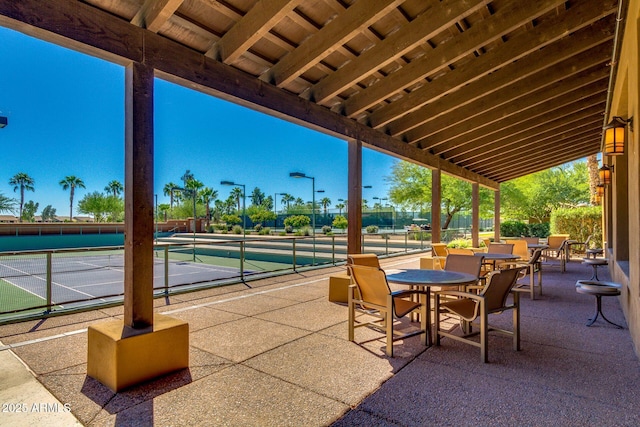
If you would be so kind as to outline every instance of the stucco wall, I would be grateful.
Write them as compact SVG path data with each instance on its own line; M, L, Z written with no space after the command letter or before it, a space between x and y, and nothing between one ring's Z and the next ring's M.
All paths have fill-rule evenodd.
M625 185L612 190L612 210L625 204L620 198L626 198L626 216L614 211L608 218L614 221L612 234L613 244L609 245L610 269L614 281L623 285L623 291L620 300L627 319L630 333L634 342L636 354L640 356L640 154L639 150L640 102L639 84L640 80L640 66L638 58L640 43L638 27L640 23L640 0L632 0L629 4L621 46L617 72L611 100L610 116L634 117L633 130L628 132L629 140L623 157L616 157L612 159L614 166L617 165L614 174L625 173L625 176L614 176L614 185L616 185L616 180ZM628 221L627 227L614 223L624 218ZM624 243L624 248L617 247L616 243Z

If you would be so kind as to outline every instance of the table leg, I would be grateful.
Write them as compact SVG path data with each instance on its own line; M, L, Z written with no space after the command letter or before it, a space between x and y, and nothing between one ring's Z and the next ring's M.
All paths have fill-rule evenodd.
M429 348L433 343L433 326L431 320L431 305L430 288L426 287L424 296L426 299L425 303L426 307L426 344Z
M615 323L608 320L602 312L601 303L601 295L595 295L596 299L596 311L595 315L591 318L590 317L589 322L585 325L587 326L591 326L595 321L598 318L599 314L604 320L610 324L615 326L620 329L624 329L625 328Z

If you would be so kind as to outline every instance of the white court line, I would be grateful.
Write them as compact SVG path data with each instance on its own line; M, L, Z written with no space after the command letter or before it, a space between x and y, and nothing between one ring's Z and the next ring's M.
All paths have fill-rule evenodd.
M319 282L324 280L328 280L328 276L324 278L281 287L248 294L202 304L195 305L179 309L163 312L160 314L171 314L223 303L246 298L256 295L260 295L268 293L292 288ZM0 351L8 350L14 348L51 340L61 338L80 333L86 332L87 328L77 330L47 337L16 343L0 346Z
M191 310L223 303L248 298L253 296L265 294L320 282L328 279L328 276L322 278L300 283L299 283L247 294L216 301L205 303L163 312L160 314L172 314ZM45 337L28 341L0 346L0 351L8 350L14 348L27 345L46 341L86 332L87 328L77 330L49 337ZM394 263L388 264L384 267L391 266L396 266L411 263L416 261L416 258L409 260L401 261Z

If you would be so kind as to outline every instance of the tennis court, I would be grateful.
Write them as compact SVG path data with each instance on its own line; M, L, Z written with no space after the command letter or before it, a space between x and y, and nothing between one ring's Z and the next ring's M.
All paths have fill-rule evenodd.
M63 307L65 303L90 300L106 301L120 297L124 292L124 255L122 251L103 251L84 254L56 254L52 256L46 254L32 255L16 255L0 257L0 313L17 310L23 308L46 305L49 285L52 305ZM235 267L214 265L182 259L167 260L166 267L169 272L165 283L165 258L161 254L154 257L154 289L184 285L204 283L240 276L240 269ZM248 275L252 272L244 270Z

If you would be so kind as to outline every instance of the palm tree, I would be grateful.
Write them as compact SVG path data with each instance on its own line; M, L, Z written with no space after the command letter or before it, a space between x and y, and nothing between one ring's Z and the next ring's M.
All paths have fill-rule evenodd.
M331 200L327 197L325 197L321 199L320 204L323 208L325 217L327 214L327 209L330 204L331 204Z
M15 200L11 198L4 196L1 192L0 195L0 212L9 212L13 213L15 208Z
M181 179L183 182L183 187L186 188L187 186L188 181L193 180L194 178L194 174L189 171L191 170L186 170L185 174L181 177Z
M243 195L243 193L242 188L238 187L234 187L230 193L231 197L236 200L237 206L237 212L241 212L241 205L240 201Z
M24 194L25 190L31 191L35 191L34 187L35 181L28 174L20 172L13 176L9 181L9 185L12 185L14 188L14 192L20 189L19 217L19 222L22 222L22 215L24 203Z
M73 210L73 202L75 190L77 188L85 188L84 182L79 178L75 176L67 176L59 182L63 189L64 190L70 189L70 213L69 220L72 221L74 216L72 214Z
M174 199L174 189L178 187L177 185L172 182L168 182L163 188L163 192L164 196L170 196L170 207L171 211L173 209Z
M335 208L339 209L339 215L342 215L342 209L346 208L344 207L346 206L342 203L338 203L340 204L335 205Z
M216 200L219 192L209 187L206 187L201 190L199 194L202 202L205 206L206 210L206 225L209 226L210 221L211 217L211 213L210 206L211 202Z
M290 194L286 193L282 196L281 203L282 204L286 204L287 210L289 209L290 205L290 203L294 201L296 199Z
M105 192L110 193L116 198L122 193L124 189L123 184L116 180L112 180L104 189Z

